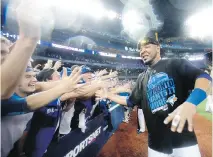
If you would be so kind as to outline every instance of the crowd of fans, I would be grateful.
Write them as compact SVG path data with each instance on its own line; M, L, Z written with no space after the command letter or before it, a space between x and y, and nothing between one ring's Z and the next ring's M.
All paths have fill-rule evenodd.
M32 7L33 3L28 3L24 0L17 12L17 16L19 27L19 39L13 43L3 36L1 36L1 124L1 137L2 141L1 148L1 156L4 157L42 157L48 150L51 144L63 138L73 130L77 128L81 129L83 134L87 128L87 122L103 112L105 120L109 130L113 129L111 122L109 108L112 101L105 99L101 99L94 94L100 90L106 90L115 93L129 93L133 85L133 81L119 81L117 71L102 70L96 71L85 65L74 65L71 67L65 67L60 60L56 61L53 65L53 60L48 60L43 67L39 64L35 66L31 58L41 35L40 22L39 18L30 12L27 14L23 12L25 7ZM80 60L90 63L92 59L81 58ZM69 59L68 54L62 57ZM70 55L70 58L78 59L71 55Z
M33 1L23 1L17 10L17 19L19 27L19 39L13 43L1 35L1 137L2 141L1 146L1 157L42 157L48 150L53 143L63 138L73 130L80 128L83 134L87 129L87 122L103 112L104 118L109 130L113 129L110 116L109 108L112 103L107 97L102 94L100 99L100 93L109 93L103 91L107 91L124 96L129 95L135 82L131 80L120 81L118 78L120 74L127 76L136 76L142 71L142 67L134 70L127 70L131 67L141 67L141 63L128 59L122 59L102 57L97 55L84 55L72 53L64 53L60 54L54 53L47 53L47 57L59 59L54 64L52 60L45 62L44 66L38 64L34 66L33 60L31 58L41 36L41 17L36 16L36 12L40 12L34 6ZM88 66L84 65L73 65L70 67L63 65L63 60L77 61L93 63L99 63L113 65L119 65L117 70L105 69L94 70ZM130 109L126 108L125 117L124 121L128 122ZM25 7L32 8L33 11L26 14Z
M131 68L142 69L144 66L141 61L141 60L126 59L122 58L105 57L98 55L87 54L83 53L69 52L70 53L64 52L63 54L63 50L58 50L57 52L51 51L50 50L46 52L46 56L52 58L58 58L67 59L71 61L78 61L82 62L95 63L104 64L113 65L117 67L124 68ZM60 52L60 56L59 54Z

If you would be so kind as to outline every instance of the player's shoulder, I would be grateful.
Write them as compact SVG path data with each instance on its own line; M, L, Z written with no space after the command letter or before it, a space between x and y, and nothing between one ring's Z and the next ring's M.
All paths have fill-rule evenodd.
M143 76L145 72L143 72L139 74L138 78L142 77L142 74Z
M177 67L182 67L180 66L189 62L185 59L179 58L174 58L170 59L162 60L166 63L164 64L168 64L166 65L174 68Z
M168 58L169 62L174 63L178 63L187 62L189 61L183 58L171 58L173 59L169 59Z
M137 79L139 80L143 79L144 75L146 74L146 70L143 71L143 72L139 74Z

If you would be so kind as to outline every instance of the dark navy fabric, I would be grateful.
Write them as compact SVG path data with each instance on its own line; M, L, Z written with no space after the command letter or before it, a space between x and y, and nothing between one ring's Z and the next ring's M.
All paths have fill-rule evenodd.
M210 75L206 73L204 73L200 75L196 78L198 79L201 78L205 78L212 82L212 79Z
M83 100L80 102L85 105L86 110L86 114L85 117L91 116L90 115L90 113L92 109L93 104L92 103L92 99L90 98L91 99Z
M16 115L25 114L29 112L30 112L30 111L27 106L26 98L23 98L17 95L18 94L13 94L9 99L5 99L1 100L1 114L2 118L4 116Z
M108 111L107 105L109 102L109 100L105 100L107 99L103 100L100 100L100 103L99 104L102 111L105 117L106 116L109 114L109 109Z
M128 96L126 99L127 106L130 107L134 107L134 105L130 99L129 98Z
M101 149L109 137L109 132L103 128L105 128L103 117L103 114L100 114L100 115L91 120L87 122L87 128L85 133L82 133L80 129L75 129L71 131L68 135L66 135L60 139L58 143L53 143L53 145L49 148L44 157L75 157L95 157ZM95 132L99 127L100 134L96 134Z
M36 157L42 157L49 145L55 133L57 125L60 119L61 115L61 108L59 99L57 99L53 101L46 106L39 109L35 111L33 116L31 120L28 125L29 129L27 127L28 133L28 135L25 144L24 148L27 155L27 156Z
M111 113L109 111L109 106L108 105L112 102L108 99L102 99L102 101L101 99L99 103L100 109L102 112L104 116L105 124L106 125L108 125L108 131L110 131L110 133L113 129L113 127L111 117Z

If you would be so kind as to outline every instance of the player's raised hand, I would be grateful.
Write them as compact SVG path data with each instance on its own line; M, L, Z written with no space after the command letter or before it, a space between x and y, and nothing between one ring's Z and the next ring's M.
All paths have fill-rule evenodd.
M177 108L166 118L164 122L166 124L170 124L168 123L172 122L171 129L171 131L175 132L182 133L182 131L187 121L188 125L188 129L191 133L193 130L193 118L196 112L196 106L188 102L185 102Z

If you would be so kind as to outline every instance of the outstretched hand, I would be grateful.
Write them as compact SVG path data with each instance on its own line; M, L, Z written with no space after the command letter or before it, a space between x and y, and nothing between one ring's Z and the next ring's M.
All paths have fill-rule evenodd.
M55 61L57 62L55 63L53 68L57 71L62 65L62 64L61 60L57 60L59 61Z
M48 69L52 68L53 63L52 59L51 61L49 58L43 69Z
M95 75L98 77L100 77L108 73L106 69L100 71Z
M43 11L40 6L36 5L36 3L35 1L27 0L23 0L25 1L21 1L20 5L17 7L16 12L17 17L19 26L19 30L20 36L24 36L26 37L39 39L41 34L41 20L44 14L43 15Z
M196 112L196 107L195 105L188 102L185 102L177 108L170 114L169 115L164 121L165 124L170 124L168 123L172 122L171 129L171 131L175 132L182 133L183 129L187 120L188 124L188 129L191 133L193 130L193 118Z
M95 96L98 98L102 99L106 99L108 97L108 93L105 89L101 89L97 91L96 90Z
M70 92L71 92L80 86L80 85L77 84L80 80L82 77L80 74L81 74L81 68L77 67L73 70L73 71L70 76L67 76L67 69L65 68L63 69L62 82L60 84L61 88L62 86L65 91L65 93Z

